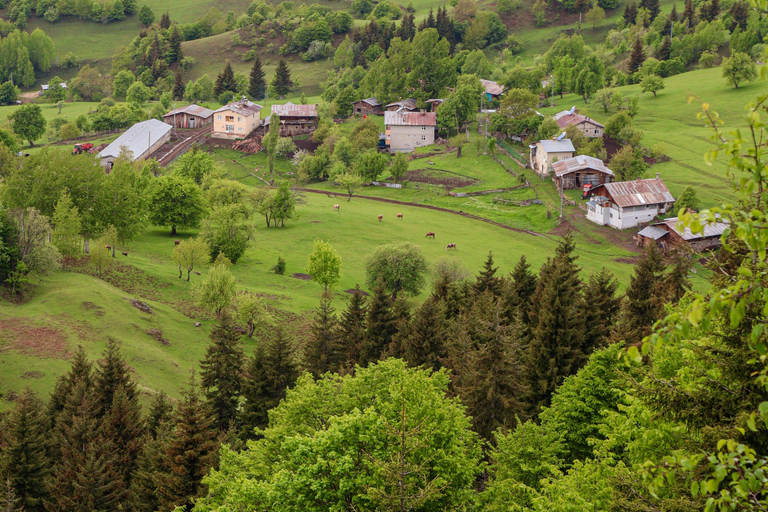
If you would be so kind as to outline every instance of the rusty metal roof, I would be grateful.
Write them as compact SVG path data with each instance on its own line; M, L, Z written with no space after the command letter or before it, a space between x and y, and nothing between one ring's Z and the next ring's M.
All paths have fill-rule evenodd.
M587 122L599 127L604 128L602 124L591 118L582 115L577 112L570 114L569 111L564 111L555 115L554 118L560 128L565 128L571 125L578 125L582 123Z
M504 91L504 86L493 81L480 79L486 93L495 96L500 96Z
M613 175L613 171L608 168L601 159L585 155L578 155L578 156L553 163L552 166L556 176L558 177L577 171L587 169L591 169L604 174Z
M386 126L436 126L436 113L432 112L394 112L388 111L384 113L384 122Z
M272 105L271 109L271 113L277 115L282 118L285 117L318 117L317 108L317 104L299 105L288 102L281 105Z
M664 226L678 234L686 241L708 238L717 237L721 236L729 224L727 221L711 222L704 224L703 233L698 233L694 234L687 226L681 231L678 227L678 217L673 217L651 225L654 227L659 227Z
M230 111L246 116L250 116L259 112L263 107L246 99L244 99L228 104L216 110L214 113Z
M359 102L365 103L371 106L379 106L383 104L374 97L373 97L365 99L359 100L352 103L361 103Z
M613 201L620 207L627 207L652 204L672 203L676 200L671 194L663 181L659 178L651 179L640 179L633 181L607 183L594 188L593 193L597 193L598 189L604 187Z
M203 118L207 118L213 115L214 111L197 105L193 104L187 106L178 108L171 111L164 115L163 117L169 117L175 114L187 114L197 116Z

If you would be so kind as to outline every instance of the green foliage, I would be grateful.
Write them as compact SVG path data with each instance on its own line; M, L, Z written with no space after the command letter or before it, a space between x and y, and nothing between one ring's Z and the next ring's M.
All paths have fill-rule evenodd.
M153 205L148 218L154 225L171 227L171 234L176 234L177 228L195 228L199 226L205 212L205 206L204 199L199 187L192 181L180 176L171 175L158 178L152 186L149 192L149 203Z
M100 275L110 267L112 263L111 250L107 248L107 243L105 239L101 238L96 241L93 247L91 247L89 254L91 266L95 268L97 273Z
M0 84L0 105L10 105L15 104L18 98L20 91L12 82L8 81Z
M187 240L182 240L174 248L172 256L175 263L177 263L179 270L179 278L181 278L183 269L187 271L187 281L189 281L192 272L196 265L209 261L210 256L209 254L210 250L208 244L202 238L190 238Z
M144 4L140 9L138 15L138 19L143 25L147 26L151 25L154 21L155 15L151 9L148 5Z
M286 266L286 260L280 256L278 259L277 263L273 268L274 272L279 275L283 275L285 274Z
M208 347L204 359L200 362L201 372L201 386L204 390L209 408L213 419L213 425L220 431L224 431L235 425L238 410L240 393L242 384L241 377L243 366L244 353L240 341L240 336L231 317L226 313L219 316L219 322L211 329L210 338L211 342Z
M427 262L419 246L406 242L383 245L376 248L366 262L366 283L372 289L378 280L382 279L387 289L395 296L401 292L415 296L419 294L425 283L425 276L427 269Z
M28 140L31 146L34 146L34 141L42 136L45 132L47 122L43 116L39 105L31 104L24 104L7 117L11 122L11 127L16 135L23 139Z
M664 82L662 78L658 76L653 74L649 74L644 77L641 83L641 88L642 92L652 92L655 98L657 93L657 92L665 88Z
M266 306L261 298L252 293L244 292L239 292L233 300L232 306L235 311L235 318L240 322L246 325L247 333L248 337L252 337L255 329L272 323L272 315L267 311Z
M281 59L276 67L275 74L270 85L274 90L276 95L281 99L290 92L293 87L293 82L291 78L291 73L285 60Z
M313 252L310 254L307 266L307 272L312 276L312 280L323 286L324 294L328 294L338 282L341 276L340 272L341 268L341 258L333 247L327 242L320 240L315 240Z
M746 53L741 53L737 52L730 57L724 59L722 66L723 70L722 75L728 84L738 88L740 83L752 81L758 77L757 72L756 65Z
M697 196L696 189L690 186L687 186L675 201L675 207L678 211L682 210L686 211L689 209L695 212L699 210L700 202Z
M199 306L214 313L219 317L224 309L228 308L231 304L236 292L236 279L232 274L226 265L214 263L209 269L202 281L196 289L195 294L196 301Z
M150 99L152 92L145 84L140 81L136 81L127 88L126 93L126 100L130 103L141 106Z
M71 258L77 256L81 251L82 244L81 227L81 220L77 208L73 203L69 193L63 192L57 204L52 220L53 225L52 242L56 247L64 258Z
M387 162L387 157L375 149L368 149L368 150L360 153L355 160L354 164L355 172L366 181L376 181L386 168Z
M640 148L634 149L632 146L628 145L613 155L608 165L615 173L617 180L624 181L640 178L647 168L647 165L642 157L642 151Z

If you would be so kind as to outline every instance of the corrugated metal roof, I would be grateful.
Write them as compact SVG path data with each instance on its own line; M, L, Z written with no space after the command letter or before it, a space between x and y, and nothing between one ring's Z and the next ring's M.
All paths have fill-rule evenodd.
M288 102L286 104L278 105L272 105L271 112L273 115L277 115L281 117L317 117L317 104L299 105Z
M552 166L557 177L562 176L579 170L590 169L606 174L613 175L613 171L608 168L601 159L585 155L578 155L578 156L553 163Z
M214 113L229 111L235 112L245 116L250 116L259 112L263 107L246 99L243 99L238 101L228 104L216 110Z
M600 187L604 187L614 202L621 207L626 207L652 204L673 203L675 200L664 183L660 178L655 178L651 179L641 179L633 181L607 183L595 188L595 193Z
M417 110L417 105L416 100L412 98L402 100L385 105L385 108L388 108L394 106L410 110Z
M585 121L599 127L604 128L602 124L593 119L582 115L577 112L570 114L569 111L562 111L554 116L554 118L560 128L564 128L571 125L578 125Z
M208 109L201 106L192 104L187 106L178 108L171 111L164 115L163 117L169 117L175 114L187 114L203 118L207 118L213 115L214 111Z
M504 91L504 86L493 81L480 79L486 93L495 96L501 95Z
M539 141L543 148L545 152L549 153L568 152L575 152L575 149L570 139L554 140L550 140L548 139Z
M363 99L352 103L356 103L360 102L365 103L371 106L379 106L383 104L374 97L370 97L372 98Z
M150 147L172 130L172 126L156 119L149 120L135 124L104 149L97 155L101 158L108 157L118 157L123 146L136 157L142 154Z
M432 112L392 112L388 111L384 113L385 118L384 119L385 126L436 126L436 113Z
M665 220L659 223L653 224L652 227L661 226L663 225L674 231L686 241L695 240L705 238L717 237L721 236L729 224L725 221L710 223L705 223L703 233L693 234L688 227L681 231L677 228L678 220L676 216ZM656 228L660 230L664 228Z
M638 235L653 239L653 240L657 240L669 234L666 230L661 228L656 225L652 225L645 228L638 233Z

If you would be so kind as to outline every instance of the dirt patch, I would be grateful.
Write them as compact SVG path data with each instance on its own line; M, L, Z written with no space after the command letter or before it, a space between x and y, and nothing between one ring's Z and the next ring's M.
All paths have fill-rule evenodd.
M362 290L352 289L349 289L345 290L345 292L351 295L353 295L357 293L361 294L364 296L370 296L370 294Z
M37 371L29 371L31 372L26 372L20 377L23 379L37 379L42 378L45 374L41 372Z
M295 273L291 276L294 278L306 281L311 281L312 279L313 278L309 275L304 273Z
M318 224L323 222L321 221L310 221L310 223L314 224Z
M96 316L104 316L105 313L103 308L89 301L81 302L81 306L88 311L93 311Z
M403 179L412 182L441 186L448 190L470 186L476 184L478 180L462 175L439 169L416 169L405 174Z
M50 327L30 325L28 318L15 318L7 320L0 321L0 339L4 339L8 342L8 346L24 354L41 357L65 359L69 357L69 353L67 349L66 337L58 330Z
M632 265L636 264L639 258L617 258L613 260L618 263L632 264Z
M163 337L163 332L159 329L149 329L146 333L157 341L164 345L170 345L169 341Z
M143 312L150 314L152 314L152 310L148 304L140 300L136 299L132 299L130 302L132 306L138 309Z

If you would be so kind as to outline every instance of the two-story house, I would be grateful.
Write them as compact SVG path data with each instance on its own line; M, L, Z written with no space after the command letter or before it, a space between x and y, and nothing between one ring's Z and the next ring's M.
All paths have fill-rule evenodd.
M657 178L649 179L640 179L632 181L606 183L591 189L591 197L587 204L587 219L600 225L606 225L619 229L628 229L650 221L659 215L665 214L673 207L675 199L657 173Z
M411 152L417 147L429 146L435 142L436 121L436 112L396 112L384 111L385 140L390 152Z
M542 176L548 176L552 171L552 163L555 161L562 161L573 157L575 153L575 149L571 141L567 139L556 138L552 140L541 140L533 144L529 145L529 157L531 168L538 174Z
M226 105L213 112L213 120L212 137L216 138L233 139L239 139L247 137L250 133L260 125L260 112L263 107L244 98L243 99Z

